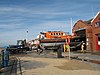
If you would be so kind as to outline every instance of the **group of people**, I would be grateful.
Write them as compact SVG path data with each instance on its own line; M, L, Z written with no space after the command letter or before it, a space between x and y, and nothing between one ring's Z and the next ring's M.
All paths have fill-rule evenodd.
M45 49L43 45L39 42L36 44L37 50L37 54L39 54L40 55L43 51ZM70 44L69 43L65 43L64 46L64 52L66 52L70 51ZM83 40L81 43L81 52L84 53L85 51L84 52L85 48L85 44Z
M64 46L64 52L68 52L70 49L70 45L67 43L65 43Z
M69 43L65 43L64 46L64 52L66 52L70 51L70 44ZM84 53L85 51L85 44L83 40L81 43L81 52Z

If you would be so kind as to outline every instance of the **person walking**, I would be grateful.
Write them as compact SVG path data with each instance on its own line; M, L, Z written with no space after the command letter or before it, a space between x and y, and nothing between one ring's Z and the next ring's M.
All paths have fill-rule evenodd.
M37 48L37 53L40 55L43 51L44 48L43 45L40 44L37 46L38 50Z

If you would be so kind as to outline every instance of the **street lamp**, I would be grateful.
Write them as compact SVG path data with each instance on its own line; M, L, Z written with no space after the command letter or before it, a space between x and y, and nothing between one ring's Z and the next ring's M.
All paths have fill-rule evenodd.
M26 43L28 39L27 38L28 34L28 30L27 28L26 35Z

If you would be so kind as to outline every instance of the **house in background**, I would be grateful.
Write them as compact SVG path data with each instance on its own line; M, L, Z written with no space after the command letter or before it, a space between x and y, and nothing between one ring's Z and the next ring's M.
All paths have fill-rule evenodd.
M100 12L98 12L96 16L92 19L88 21L83 21L81 20L77 21L73 27L72 31L74 35L74 36L78 38L78 42L82 42L82 41L86 42L86 50L94 52L96 51L100 51Z

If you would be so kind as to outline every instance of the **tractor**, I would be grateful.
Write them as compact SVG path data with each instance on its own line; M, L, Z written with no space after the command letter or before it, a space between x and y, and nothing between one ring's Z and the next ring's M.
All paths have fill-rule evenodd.
M28 46L27 45L26 40L17 40L17 44L15 45L9 45L7 49L8 50L10 54L22 53L23 52L28 53L26 52L30 50Z

